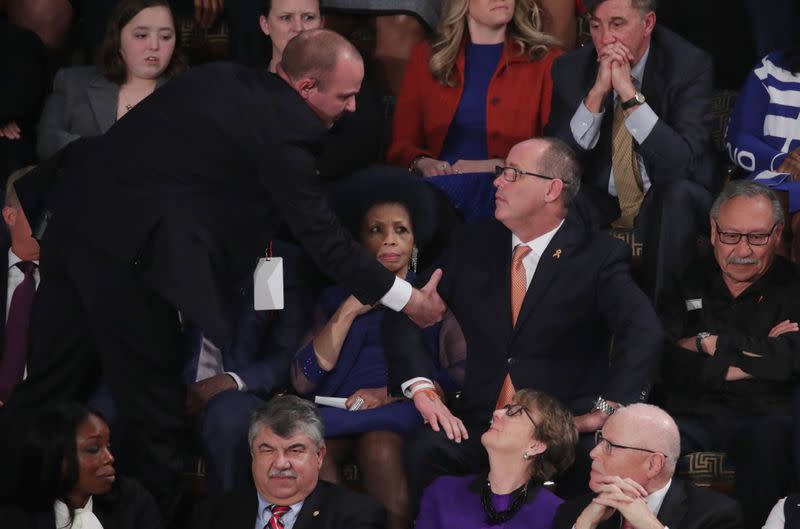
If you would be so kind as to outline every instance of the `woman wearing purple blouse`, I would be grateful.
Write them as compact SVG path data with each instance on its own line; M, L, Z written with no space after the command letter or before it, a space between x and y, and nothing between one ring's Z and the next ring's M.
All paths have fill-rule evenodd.
M543 393L525 389L517 392L512 403L494 412L490 426L480 439L487 452L489 461L489 474L440 477L425 490L415 529L435 529L453 527L464 529L475 529L501 526L505 529L551 529L556 509L563 501L543 486L544 482L567 469L573 463L577 434L571 413L559 401Z

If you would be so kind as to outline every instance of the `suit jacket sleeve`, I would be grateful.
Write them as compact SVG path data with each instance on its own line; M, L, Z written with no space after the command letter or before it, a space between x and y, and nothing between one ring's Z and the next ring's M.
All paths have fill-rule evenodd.
M660 365L663 340L662 327L649 299L634 282L629 269L629 248L621 242L614 240L614 247L607 257L605 265L601 267L598 279L598 301L600 310L614 334L614 346L611 358L611 375L606 386L606 395L609 399L626 404L643 401L647 398L651 384Z
M678 58L674 60L690 60L677 80L669 85L664 95L666 99L661 109L653 108L659 118L655 126L638 150L648 168L648 174L655 178L683 179L692 175L699 160L708 155L710 147L712 79L712 65L710 57L704 52L699 51L692 56ZM648 77L646 72L643 90L649 90L646 85ZM650 61L656 57L650 57L646 68L652 67ZM698 182L709 187L712 182Z
M575 90L566 88L574 85L575 81L574 77L568 74L568 69L563 66L565 61L572 57L568 54L555 59L552 69L552 77L553 87L549 119L544 129L544 135L556 137L567 143L580 159L586 151L576 142L570 127L570 122L582 98L575 101L569 97Z
M306 148L285 141L268 166L264 164L259 170L262 184L270 192L276 207L294 235L321 270L350 291L364 304L374 304L389 291L394 282L395 276L381 265L349 235L339 223L336 216L330 208L319 183L314 175L314 159Z
M400 92L397 101L393 120L392 143L387 154L387 162L394 165L408 166L415 157L423 155L435 158L440 154L431 151L425 141L424 126L424 102L426 95L423 88L430 80L431 75L428 69L429 51L429 44L422 42L414 48L406 68Z
M69 131L67 119L70 104L68 92L68 71L62 69L57 72L54 81L53 91L47 99L39 122L37 142L37 154L42 159L48 158L68 144L81 136Z

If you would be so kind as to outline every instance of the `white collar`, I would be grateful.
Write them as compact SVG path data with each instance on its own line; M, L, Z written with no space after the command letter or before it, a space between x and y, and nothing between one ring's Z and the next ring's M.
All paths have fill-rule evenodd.
M671 485L672 481L671 478L665 486L649 494L646 499L646 502L650 511L655 515L657 515L663 503L665 497Z
M10 247L8 253L8 267L9 269L14 266L19 262L24 261L14 253ZM32 261L38 266L39 264L39 260Z
M522 244L529 246L534 254L535 253L537 257L542 255L556 233L560 229L564 222L564 218L553 230L552 230L543 234L536 238L527 242L523 242L517 235L512 232L512 251L517 245Z

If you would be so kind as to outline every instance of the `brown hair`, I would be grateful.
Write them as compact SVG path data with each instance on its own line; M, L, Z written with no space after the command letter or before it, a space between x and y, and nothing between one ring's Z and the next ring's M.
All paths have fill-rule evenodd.
M537 424L533 428L533 437L547 445L546 451L531 459L531 478L538 481L544 481L568 469L573 464L575 449L578 439L578 433L571 412L558 400L545 393L528 389L524 389L516 392L514 402L521 405L530 412L536 410L538 415Z
M436 81L442 85L452 87L456 86L456 80L452 76L458 54L467 29L467 16L470 0L444 0L440 20L432 47L432 53L429 63L429 70ZM516 0L513 17L507 27L507 34L517 46L520 53L528 55L531 59L540 59L554 46L558 46L558 41L541 30L541 15L536 0Z
M176 45L169 64L162 74L165 78L170 78L184 71L187 67L186 61L180 49L174 15L167 0L122 0L113 10L107 24L105 35L102 43L98 51L97 67L110 82L120 85L127 80L127 67L120 54L121 38L122 29L142 10L151 7L164 7L169 10L173 20L173 26L175 30Z

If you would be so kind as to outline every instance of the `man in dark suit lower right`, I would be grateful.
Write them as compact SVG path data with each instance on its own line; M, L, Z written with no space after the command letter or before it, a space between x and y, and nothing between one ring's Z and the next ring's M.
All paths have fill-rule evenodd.
M563 55L553 64L553 106L545 134L557 136L577 151L584 172L582 189L578 201L592 208L598 227L634 228L637 241L643 242L645 291L658 302L660 293L678 278L693 256L697 232L707 225L707 213L712 200L711 127L712 63L707 54L667 29L656 25L656 0L586 0L585 5L590 14L590 28L593 44Z
M553 529L666 529L742 529L743 521L740 507L729 497L693 485L673 477L680 452L680 434L674 421L663 409L647 404L636 404L616 411L597 434L597 444L591 453L593 463L588 483L593 493L569 500L558 508Z
M207 501L196 510L192 529L251 529L255 527L290 529L377 529L385 526L385 513L382 507L373 499L340 486L319 480L319 471L326 453L321 415L313 403L295 396L287 395L272 399L254 412L248 434L255 487L241 489Z
M412 501L420 497L423 487L439 475L472 473L487 468L488 460L477 433L485 431L493 410L510 402L508 390L528 388L546 392L560 400L573 412L580 437L575 466L564 479L558 480L559 494L577 494L584 491L594 433L615 406L644 400L660 360L662 330L650 301L632 280L629 267L630 249L621 241L586 226L579 211L568 208L579 187L580 174L574 154L560 139L537 138L514 145L494 182L497 189L495 219L463 226L453 237L439 264L444 273L438 291L462 328L467 347L465 380L459 400L454 405L455 418L432 391L430 359L423 337L411 320L386 313L383 332L390 374L390 387L400 387L435 431L424 427L406 444L408 473ZM609 355L611 336L615 345Z

